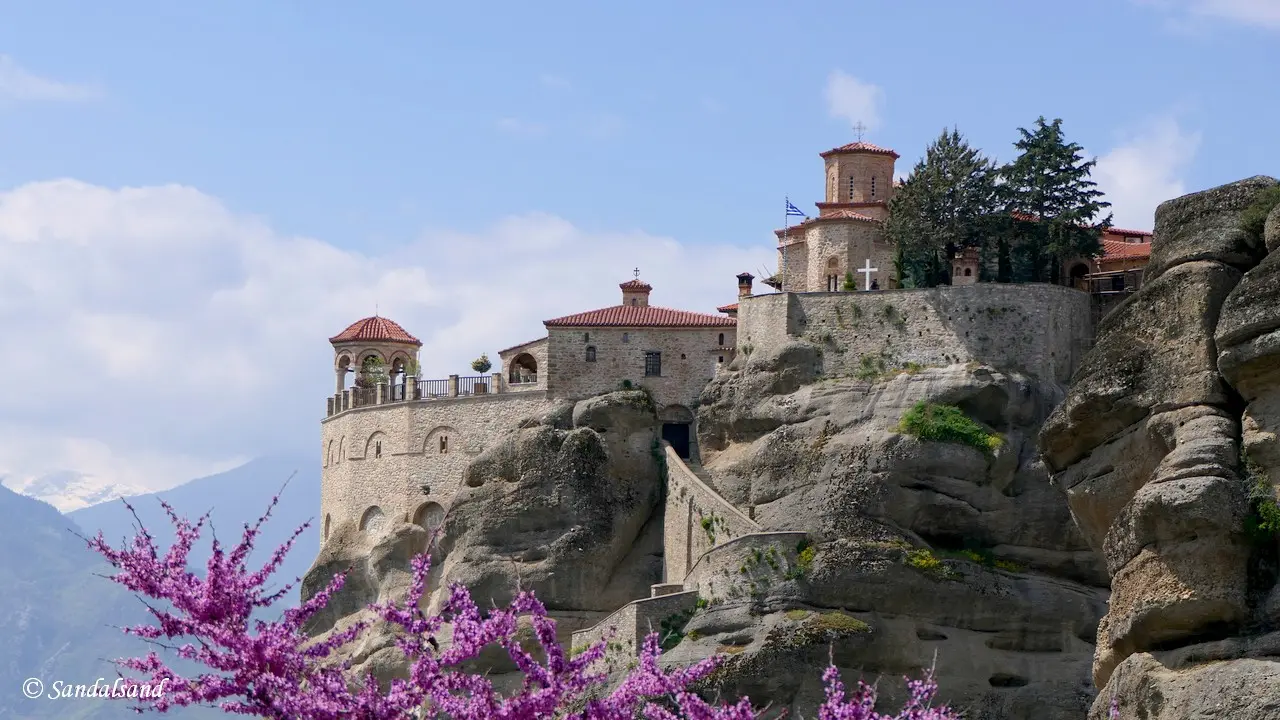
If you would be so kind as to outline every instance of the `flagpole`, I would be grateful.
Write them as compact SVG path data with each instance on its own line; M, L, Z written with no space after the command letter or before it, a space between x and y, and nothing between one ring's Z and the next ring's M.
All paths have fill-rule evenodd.
M789 226L790 209L789 196L784 196L784 227L783 246L780 265L778 288L780 292L784 292L785 287L784 283L786 263Z

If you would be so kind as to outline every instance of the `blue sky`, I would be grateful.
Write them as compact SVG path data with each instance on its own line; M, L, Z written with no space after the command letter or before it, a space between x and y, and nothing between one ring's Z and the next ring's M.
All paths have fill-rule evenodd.
M899 150L903 174L944 127L957 126L978 148L1009 160L1017 130L1041 115L1064 118L1067 135L1101 159L1098 176L1121 226L1148 228L1158 201L1258 173L1280 175L1279 114L1280 0L1185 0L940 3L379 3L376 10L335 2L119 2L103 5L46 0L0 6L0 258L15 271L0 295L0 321L26 332L29 346L72 366L81 386L60 404L19 398L0 405L0 426L20 434L25 448L0 452L0 474L15 486L59 470L103 481L157 487L279 447L311 448L330 379L325 337L377 307L424 339L424 370L444 376L477 355L537 336L542 319L612 302L633 265L656 286L654 303L708 309L733 298L733 273L772 264L770 229L781 225L783 195L809 210L822 193L820 151L853 140L852 121L871 126L864 139ZM171 421L194 403L202 408L199 420ZM271 388L283 375L298 386L291 393ZM122 408L116 389L135 388Z

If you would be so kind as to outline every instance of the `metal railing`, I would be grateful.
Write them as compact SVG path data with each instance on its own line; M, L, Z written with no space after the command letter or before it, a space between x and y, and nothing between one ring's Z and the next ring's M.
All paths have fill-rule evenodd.
M468 377L458 377L458 396L464 396L486 394L497 391L492 386L492 376L468 376Z
M447 397L449 393L449 383L448 379L425 379L419 378L417 381L416 395L414 399L427 399L443 397Z

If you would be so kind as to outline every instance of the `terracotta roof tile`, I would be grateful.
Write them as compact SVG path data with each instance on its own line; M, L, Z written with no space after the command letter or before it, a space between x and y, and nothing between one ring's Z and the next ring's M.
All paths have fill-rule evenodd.
M546 335L537 339L528 341L511 346L498 351L500 355L504 353L547 340Z
M848 220L875 223L880 223L876 219L850 209L837 209L822 213L819 217L809 219L789 228L775 230L775 235L781 237L785 231L788 235L792 231L805 229L815 223L830 221Z
M735 303L727 305L721 306L717 308L718 311L723 313L736 312L738 309L738 303Z
M1103 252L1101 256L1102 260L1136 258L1145 258L1151 255L1151 242L1136 243L1110 240L1102 240Z
M1148 231L1125 229L1116 228L1112 227L1107 230L1108 233L1113 234L1127 236L1140 236L1149 237L1154 236L1152 232Z
M620 288L624 290L652 290L652 286L646 282L638 279L634 279L620 284Z
M736 319L715 315L650 306L632 305L618 305L543 321L545 326L550 327L703 327L732 326L736 324Z
M827 151L819 155L824 158L830 155L846 153L863 153L889 155L895 158L900 157L898 153L890 149L881 147L873 144L859 141L841 146Z
M386 318L374 316L361 319L352 324L339 334L330 338L330 343L336 343L360 341L369 341L373 342L384 341L406 343L421 346L422 342L410 334L399 324Z

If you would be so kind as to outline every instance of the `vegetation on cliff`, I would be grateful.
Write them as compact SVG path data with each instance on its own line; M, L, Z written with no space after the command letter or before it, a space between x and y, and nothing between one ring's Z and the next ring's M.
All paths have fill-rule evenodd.
M1002 438L968 416L959 407L931 403L920 401L904 414L899 425L899 431L929 441L957 443L971 446L986 452L990 452L998 448L1003 442Z

